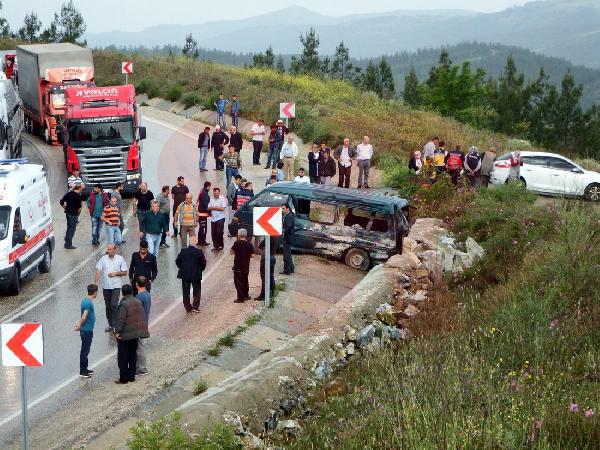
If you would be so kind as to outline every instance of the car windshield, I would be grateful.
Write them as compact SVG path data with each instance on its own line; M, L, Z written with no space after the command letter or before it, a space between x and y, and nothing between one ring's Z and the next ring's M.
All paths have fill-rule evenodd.
M6 239L8 234L9 226L11 211L11 206L0 206L0 241Z
M72 148L120 146L131 145L134 140L134 129L132 119L114 120L113 121L94 123L82 121L70 123L68 127L69 131L69 142Z

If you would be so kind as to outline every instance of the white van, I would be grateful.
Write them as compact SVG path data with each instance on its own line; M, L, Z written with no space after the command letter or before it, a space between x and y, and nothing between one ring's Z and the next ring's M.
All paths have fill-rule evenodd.
M11 160L0 160L0 288L12 295L18 295L22 278L35 268L44 273L49 272L55 243L51 213L49 190L45 173L42 165L28 164L26 159L15 159Z

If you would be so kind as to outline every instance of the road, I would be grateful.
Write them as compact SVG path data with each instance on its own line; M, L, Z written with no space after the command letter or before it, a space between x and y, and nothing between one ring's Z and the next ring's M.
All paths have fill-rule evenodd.
M25 136L24 154L32 162L44 164L49 174L49 179L57 246L53 258L53 267L49 274L32 273L23 283L23 293L17 297L0 297L0 322L39 322L43 324L45 346L44 367L28 370L29 405L32 427L47 421L51 414L87 394L91 384L79 380L78 373L79 335L72 330L79 313L79 303L87 284L93 281L95 263L104 251L103 245L95 249L91 245L91 229L86 210L82 214L74 242L78 249L68 252L61 246L66 224L58 201L64 193L66 176L61 148L47 146L38 138ZM155 194L159 193L162 185L173 185L178 175L183 175L195 198L203 182L208 180L221 187L224 183L223 172L208 171L200 178L197 168L196 131L202 124L194 123L183 126L145 117L148 134L143 153L143 176ZM228 253L214 254L206 251L208 264L203 284L203 305L206 315L198 320L203 329L196 334L206 337L217 335L237 320L242 320L252 312L253 305L220 305L217 299L231 297L233 290ZM159 278L153 286L152 334L157 337L157 342L182 338L177 333L189 325L180 302L180 287L173 262L180 248L180 240L170 239L171 248L159 252ZM20 430L20 369L0 367L0 449L18 438ZM110 380L116 376L115 361L116 344L113 338L102 332L106 324L103 301L100 297L96 302L96 325L90 360L96 372L92 382L98 391L109 382L109 389L115 389ZM127 213L126 240L121 252L128 262L133 251L137 250L137 221ZM179 355L174 351L173 359Z

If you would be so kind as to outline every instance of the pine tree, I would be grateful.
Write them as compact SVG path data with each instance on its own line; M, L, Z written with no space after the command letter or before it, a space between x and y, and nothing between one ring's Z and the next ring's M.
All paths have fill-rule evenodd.
M253 55L253 67L262 68L273 68L274 62L274 56L273 51L271 46L269 46L264 54L260 53Z
M379 73L379 84L378 88L381 98L389 99L395 96L395 85L393 76L391 68L387 60L383 56L380 61L378 69Z
M552 127L555 140L554 145L557 148L564 148L573 149L575 141L582 129L583 123L583 116L580 104L583 89L581 85L577 85L571 72L567 71L561 83L561 90L556 102L552 110L551 118Z
M277 60L276 69L277 72L280 73L285 73L285 67L283 57L280 55Z
M39 38L39 33L42 27L42 23L34 11L25 16L24 25L19 29L18 34L19 38L28 42L36 42Z
M420 90L419 81L414 65L411 68L410 72L406 75L405 79L403 95L404 103L412 107L416 107L422 104L422 98Z
M4 38L8 38L11 37L11 31L10 26L6 18L2 17L0 17L0 37ZM0 0L0 12L2 9L2 3Z
M184 57L191 59L198 59L199 55L198 42L193 38L192 34L188 34L186 37L185 43L181 51Z
M58 42L60 39L56 24L53 21L40 35L40 41L45 42L51 43Z
M512 57L508 57L503 74L499 79L493 102L493 106L497 114L494 126L495 130L508 134L515 134L523 124L528 114L527 108L529 104L529 93L525 85L525 77L523 73L517 73L516 65Z
M305 36L300 35L300 40L303 46L303 50L299 60L298 61L299 65L298 67L299 73L303 73L317 75L320 73L321 65L318 54L318 49L320 42L317 36L314 28L310 28Z
M69 3L63 3L61 7L60 13L55 13L53 23L56 29L57 35L62 42L66 42L75 43L84 33L86 29L86 25L82 15L74 5L73 0L69 0Z
M552 108L552 104L556 99L557 95L555 87L549 83L549 76L545 73L544 68L541 68L537 79L527 87L527 92L529 103L527 108L528 136L532 141L542 144L545 142L548 135L548 130L550 126L550 111Z
M333 78L337 78L341 80L347 80L351 78L353 66L349 61L349 49L345 46L343 40L336 48L332 66L331 74Z

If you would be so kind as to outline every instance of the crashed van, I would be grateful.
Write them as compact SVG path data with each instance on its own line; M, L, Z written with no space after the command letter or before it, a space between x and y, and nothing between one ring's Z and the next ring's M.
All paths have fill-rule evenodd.
M344 261L346 265L361 270L366 270L375 264L385 261L394 254L402 253L403 240L410 230L408 202L404 199L394 196L380 194L365 190L354 190L325 185L291 182L280 182L269 186L259 193L237 210L229 227L229 233L235 235L238 228L245 228L252 234L253 208L280 206L287 204L296 216L292 248L297 252L318 255Z

